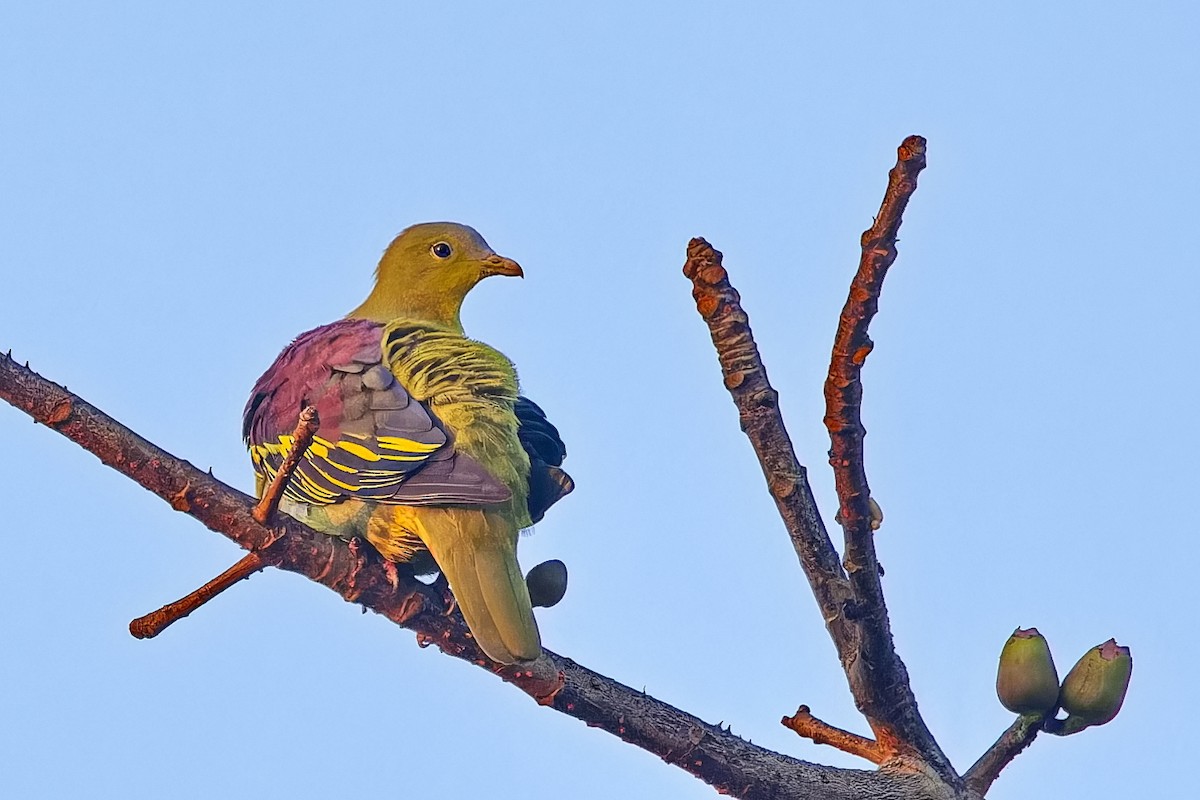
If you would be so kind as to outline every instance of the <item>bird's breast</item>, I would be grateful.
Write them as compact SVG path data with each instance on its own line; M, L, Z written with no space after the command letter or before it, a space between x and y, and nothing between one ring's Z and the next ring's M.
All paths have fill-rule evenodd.
M384 327L382 343L383 357L397 379L415 399L426 404L453 437L455 450L471 456L511 489L515 506L523 507L528 491L529 457L520 442L514 406L518 395L518 381L515 367L507 357L488 345L469 339L454 331L419 322L396 320Z
M422 323L398 319L384 328L382 344L383 358L397 378L412 396L422 402L438 405L460 402L472 404L496 404L511 410L519 392L515 367L507 357L490 346L467 338L453 331Z

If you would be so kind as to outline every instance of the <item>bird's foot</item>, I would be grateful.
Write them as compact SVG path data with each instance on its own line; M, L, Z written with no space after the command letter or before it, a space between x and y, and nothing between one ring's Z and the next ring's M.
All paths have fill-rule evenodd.
M443 605L443 616L451 616L457 608L457 602L450 588L448 581L443 573L439 572L437 576L429 586L432 591L440 595Z
M396 564L389 560L383 559L383 567L387 581L393 591L397 590L400 585L400 576Z
M395 613L387 615L398 624L403 625L426 610L426 599L420 590L414 590L401 599L399 607Z

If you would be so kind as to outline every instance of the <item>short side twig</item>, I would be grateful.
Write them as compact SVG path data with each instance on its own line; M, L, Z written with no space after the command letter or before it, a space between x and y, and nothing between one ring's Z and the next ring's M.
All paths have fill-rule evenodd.
M273 479L264 490L258 503L252 511L253 518L261 524L267 524L276 511L286 488L299 462L311 445L320 423L316 407L306 406L301 412L292 435L292 446Z
M830 745L844 752L864 758L876 764L882 764L888 756L875 740L862 736L828 724L812 715L808 706L801 705L794 716L786 716L782 718L781 723L802 737L810 739L816 744Z
M153 638L175 622L185 617L223 591L238 582L267 566L258 553L251 551L227 570L181 599L162 607L151 613L130 622L129 629L133 636L140 639Z
M140 639L153 638L175 622L185 617L236 583L263 569L267 564L262 555L270 546L269 542L265 548L249 553L225 571L181 599L163 606L155 611L131 621L129 628L131 634ZM292 447L250 514L260 525L266 525L276 512L284 492L299 462L310 446L319 427L319 417L314 407L308 405L301 412L292 435Z
M978 760L964 775L964 783L981 796L985 795L1002 770L1021 752L1033 742L1052 712L1040 714L1020 715L1001 736Z

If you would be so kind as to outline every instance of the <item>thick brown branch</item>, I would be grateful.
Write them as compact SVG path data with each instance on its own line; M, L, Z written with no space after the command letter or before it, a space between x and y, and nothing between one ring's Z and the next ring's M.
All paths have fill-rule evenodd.
M536 663L509 668L487 660L474 643L460 616L443 614L439 597L411 578L397 581L366 549L314 531L285 516L266 529L251 516L256 501L136 435L77 396L16 364L10 357L0 356L0 397L90 451L107 464L202 523L248 549L260 551L268 564L304 575L341 595L417 632L420 645L436 644L442 651L485 668L543 703L655 754L734 797L768 800L865 800L869 798L916 798L938 795L937 786L921 776L842 770L811 764L760 748L682 711L548 651Z
M781 723L802 737L810 739L816 744L826 744L848 753L864 758L876 764L882 764L888 756L875 740L855 734L824 722L812 715L808 706L801 705L794 716L782 718Z
M968 788L984 796L1002 770L1021 752L1032 743L1052 713L1021 715L1012 724L964 775L964 782Z

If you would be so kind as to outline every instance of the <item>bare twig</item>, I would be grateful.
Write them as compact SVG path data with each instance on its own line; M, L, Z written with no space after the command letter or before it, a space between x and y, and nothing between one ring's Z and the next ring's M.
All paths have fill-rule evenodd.
M838 519L846 536L846 565L857 601L883 607L883 598L879 586L871 524L870 494L865 470L863 443L866 431L861 421L861 369L874 345L868 335L868 327L878 308L878 300L887 271L897 256L896 237L907 202L916 188L918 175L925 165L925 139L912 135L899 147L897 164L889 174L889 182L881 208L873 226L862 234L862 256L845 305L840 317L824 392L826 399L825 423L831 438L830 462L833 468L839 501Z
M816 797L851 800L879 797L924 796L935 792L923 776L835 769L801 761L755 746L726 731L547 650L536 663L507 667L487 660L475 644L459 614L444 615L440 599L428 595L428 588L413 579L389 577L380 560L367 558L363 550L334 537L318 533L285 515L269 530L251 516L256 501L150 443L73 394L15 363L10 357L0 356L0 397L98 456L100 460L246 549L257 550L274 541L264 558L268 564L304 575L341 595L417 632L420 645L436 644L443 652L481 666L544 704L655 754L730 795L751 800L811 800Z
M1020 715L1001 736L977 761L964 775L964 782L967 787L981 795L985 795L1002 770L1021 752L1032 743L1049 717L1053 715L1053 711L1047 713Z
M722 263L723 255L702 238L693 238L688 246L688 258L682 271L692 280L697 309L709 327L727 387L739 412L741 426L753 446L770 490L835 643L851 640L844 609L850 598L850 588L836 551L825 528L807 480L806 470L797 458L778 407L778 395L769 382L738 294L731 284Z
M862 256L841 316L834 342L828 377L825 383L826 410L825 423L831 438L830 462L833 468L839 501L838 519L844 530L846 542L845 562L860 613L880 615L877 634L883 651L891 647L871 528L870 494L864 464L863 440L866 432L861 421L861 368L874 346L868 335L869 324L876 312L884 277L897 256L896 238L906 204L916 188L918 175L925 165L925 139L912 135L900 145L897 165L891 170L885 196L874 225L862 234Z
M810 739L816 744L826 744L848 753L859 756L876 764L882 764L888 756L875 740L856 734L828 724L812 715L808 706L801 705L794 716L786 716L782 718L781 723L801 736Z
M900 749L912 748L933 759L940 772L950 767L919 714L904 665L894 648L874 545L870 496L863 458L864 428L861 421L861 369L873 346L866 330L876 311L884 277L897 256L896 237L907 202L916 189L918 173L925 167L925 139L911 135L899 146L897 163L889 174L888 186L875 224L862 235L862 256L838 325L825 391L826 409L825 423L831 436L830 458L839 500L839 519L845 535L844 562L854 597L854 610L863 658L855 667L871 671L872 697L856 697L881 743L894 738Z
M248 554L222 573L182 598L134 620L129 625L130 633L138 639L153 638L175 622L185 617L236 583L263 569L267 565L259 551ZM315 407L307 406L302 411L292 435L292 446L271 482L266 486L258 502L251 511L252 516L260 525L266 525L276 512L287 485L301 459L308 449L319 427L319 418Z
M263 569L266 565L258 553L250 552L224 572L184 597L130 622L129 629L133 636L140 639L153 638L175 622L185 617L234 584Z
M312 406L306 406L301 412L292 435L292 445L274 477L264 490L258 503L251 514L261 524L266 525L276 511L286 488L298 464L309 448L320 425L319 417L316 408Z

